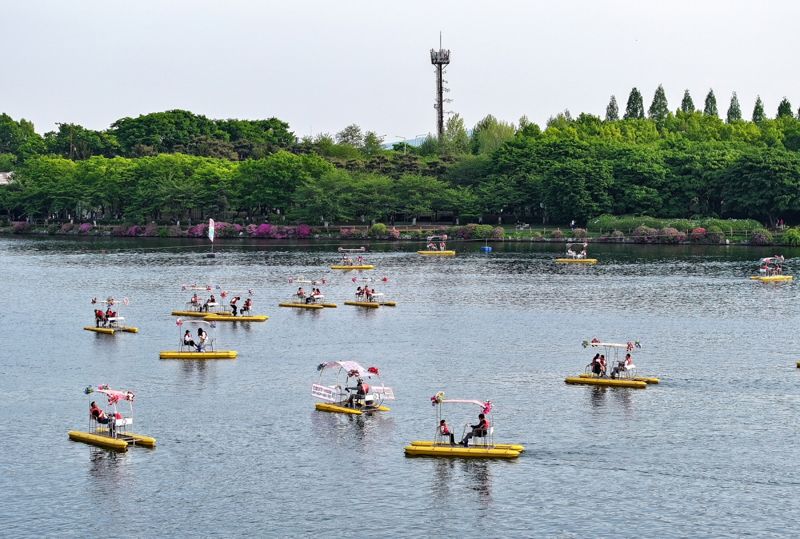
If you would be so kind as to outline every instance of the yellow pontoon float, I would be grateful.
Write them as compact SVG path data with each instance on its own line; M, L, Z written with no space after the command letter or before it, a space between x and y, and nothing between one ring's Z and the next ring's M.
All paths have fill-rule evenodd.
M446 247L447 235L435 235L427 237L427 244L426 249L417 251L417 254L425 256L438 256L449 257L457 255L455 250L448 250Z
M71 440L117 451L127 451L129 446L139 446L151 448L156 447L156 439L152 437L128 432L128 427L133 424L133 402L135 395L132 391L110 389L108 385L101 385L96 388L89 386L83 392L88 395L96 391L105 395L112 410L107 413L100 408L93 402L90 408L90 420L88 432L74 430L68 432L68 436ZM129 406L129 413L127 417L120 413L117 409L117 403L121 401L127 402Z
M581 264L592 265L597 264L598 260L594 258L587 258L587 251L588 243L586 242L580 244L567 244L567 248L566 257L562 258L556 258L555 263L576 264ZM582 245L582 250L579 252L572 250L573 245Z
M106 304L106 312L98 308L94 308L95 326L86 326L82 329L96 333L113 335L118 332L138 333L138 327L126 326L121 324L126 319L118 314L118 306L119 302L112 297L108 297L105 301L99 301L93 297L91 301L92 305L102 304ZM129 305L129 300L126 296L121 303L126 306Z
M331 270L343 270L347 271L356 270L372 270L376 267L374 265L365 263L363 256L359 253L365 253L366 249L364 246L356 249L338 247L338 252L342 254L342 258L339 264L330 265ZM358 255L354 259L352 255Z
M786 282L794 280L792 275L783 275L783 263L786 261L782 255L777 255L760 259L759 275L751 276L750 279L765 283L774 282Z
M210 314L204 317L204 320L209 321L239 322L263 322L270 318L266 315L240 315L236 316L232 314L228 315L219 314L213 313L215 314Z
M209 337L208 334L202 327L207 327L213 331L216 329L216 323L212 321L200 320L190 320L185 322L179 318L176 323L179 329L179 350L167 351L160 351L159 358L164 359L202 360L217 359L235 359L238 355L236 350L219 350L215 348L216 342L216 336ZM190 324L198 326L198 331L196 336L188 329L182 334L184 323Z
M491 401L486 401L455 399L446 399L442 391L431 397L431 402L436 408L436 424L434 437L433 441L413 441L404 448L406 456L418 456L456 458L499 458L510 459L519 457L525 449L523 445L513 444L495 443ZM471 404L479 406L481 411L476 425L465 424L463 429L461 442L456 443L455 435L442 416L442 408L444 404ZM469 445L469 440L474 440L474 445Z
M396 301L387 298L385 294L376 292L373 286L371 289L368 283L376 282L376 279L368 278L360 278L362 279L353 278L351 282L356 283L363 282L364 286L358 286L355 295L355 300L350 300L344 301L345 305L355 306L367 308L378 308L382 306L393 307L397 305ZM388 283L389 281L387 277L380 278L381 283Z
M633 362L632 352L641 348L640 341L629 341L625 344L619 343L605 343L595 338L590 341L583 341L583 347L604 348L605 354L596 353L593 359L586 367L585 372L577 376L567 377L564 382L571 385L589 385L607 387L618 387L638 389L645 389L647 385L661 383L657 377L640 376L636 374L636 367ZM620 360L619 355L621 350L625 350L625 357ZM608 373L609 363L612 367Z
M392 388L385 386L380 379L379 370L375 367L365 368L354 361L333 361L319 364L317 368L319 375L319 382L312 385L312 396L322 401L315 404L316 410L325 412L355 415L368 414L374 412L386 412L391 410L383 404L384 400L395 400ZM326 384L324 377L326 373L333 372L334 378ZM347 386L352 378L354 384L351 388Z
M316 286L322 284L327 284L327 280L323 278L318 280L312 280L299 277L293 277L289 279L289 283L297 283L301 285L292 295L289 299L279 304L280 307L295 308L309 310L319 310L325 308L337 308L336 303L325 302L325 297ZM311 285L309 293L302 288L304 284Z

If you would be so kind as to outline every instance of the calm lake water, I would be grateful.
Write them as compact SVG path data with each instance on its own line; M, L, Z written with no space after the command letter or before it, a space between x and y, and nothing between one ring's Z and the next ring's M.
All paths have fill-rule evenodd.
M479 253L479 244L454 245L461 254L450 260L413 255L414 245L378 246L367 257L379 267L368 275L390 279L377 287L396 298L399 307L366 311L340 304L354 292L351 276L321 270L336 259L336 245L218 244L219 257L207 260L203 244L150 241L1 238L0 267L7 307L0 312L0 536L374 536L592 536L795 536L800 512L800 450L796 441L800 418L797 284L762 285L746 279L769 250L724 248L593 246L591 253L602 261L597 267L561 267L551 262L559 247L534 244L498 244L491 256ZM231 289L254 288L255 312L271 315L267 323L218 327L217 339L240 352L237 361L159 361L158 350L174 348L179 332L169 311L189 299L180 284L207 281ZM428 398L442 389L449 398L492 399L496 441L523 443L528 449L516 462L405 458L402 447L413 439L431 439L435 415ZM397 397L389 414L358 418L315 412L310 392L318 362L347 358L378 367ZM82 388L103 383L136 391L136 431L157 437L159 447L116 454L67 440L67 430L86 427L89 400ZM636 362L641 372L662 377L662 384L637 391L564 385L563 377L581 372L592 356L580 343L595 336L608 341L642 340ZM104 337L80 329L93 322L90 297L110 294L132 300L122 314L141 332ZM296 274L333 279L322 291L341 306L316 313L276 307L295 288L286 279ZM476 408L449 408L446 418L457 427L475 419ZM800 275L794 258L786 267ZM784 249L787 260L800 252Z

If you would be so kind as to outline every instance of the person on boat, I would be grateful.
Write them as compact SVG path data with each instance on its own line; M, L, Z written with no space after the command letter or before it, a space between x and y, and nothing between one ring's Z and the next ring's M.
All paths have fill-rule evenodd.
M630 370L635 368L631 354L627 353L623 361L618 361L617 366L612 370L611 379L619 377L622 373Z
M247 298L244 303L243 307L240 311L240 315L244 315L245 312L247 312L249 316L252 305L252 301L251 298Z
M200 304L200 299L196 292L195 292L190 300L190 303L193 309L195 309L199 308Z
M453 432L452 432L444 419L443 418L440 422L438 429L439 429L439 434L444 437L449 437L450 445L455 445L454 436Z
M373 302L375 290L370 288L366 285L364 288L364 293L366 297L367 302Z
M240 296L234 296L229 303L232 313L233 317L237 316L238 307L237 304L240 299L241 299Z
M349 396L348 401L348 405L352 407L354 405L354 401L357 399L363 400L369 392L370 386L361 378L357 378L357 384L355 388L347 388L348 391L354 389L355 389L356 393Z
M189 347L196 347L195 341L193 339L190 330L187 329L184 334L183 339L183 345Z
M96 327L100 328L101 324L105 328L107 324L107 320L105 315L101 309L95 309L94 311L95 315Z
M109 419L105 412L98 406L95 401L92 401L90 405L90 417L96 421L101 424L109 424Z
M204 351L206 343L208 338L208 334L202 328L198 328L198 341L196 345L197 351L200 352Z
M599 361L600 355L598 352L591 361L589 365L590 371L593 375L599 376L601 372L601 367Z
M296 293L296 295L298 298L299 299L304 299L305 297L305 292L302 287L299 287Z
M363 298L364 294L364 291L361 286L358 286L356 291L355 294L356 298L358 299Z
M443 241L442 240L439 244L439 250L443 251L446 250L446 243Z
M606 376L607 372L607 363L604 354L601 354L599 360L598 358L598 362L600 366L601 372L600 376Z
M476 425L470 425L472 430L464 436L460 443L463 447L468 447L469 440L475 437L485 437L488 433L489 427L490 429L490 424L483 413L480 413L478 417L479 421Z
M200 309L201 312L207 312L209 311L209 307L211 302L211 298L208 298L204 303Z

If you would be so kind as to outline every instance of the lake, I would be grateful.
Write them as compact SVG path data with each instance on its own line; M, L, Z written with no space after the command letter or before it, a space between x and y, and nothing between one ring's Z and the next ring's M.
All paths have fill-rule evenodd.
M390 279L375 286L397 300L398 307L367 310L342 305L356 289L350 275L323 269L337 260L334 243L217 242L218 258L205 258L206 244L191 241L0 237L0 268L8 304L0 315L4 350L0 358L0 524L4 536L343 536L529 536L590 537L781 536L794 535L800 511L797 431L800 416L797 283L764 285L747 279L776 248L592 245L589 253L601 260L596 267L557 266L551 261L563 245L497 243L491 255L479 253L480 243L452 244L460 255L446 259L419 257L411 244L374 244L366 256L378 269L363 274ZM216 283L227 289L254 289L254 312L270 315L267 323L218 326L217 340L240 353L236 361L159 361L158 350L174 349L180 331L169 312L189 300L181 283ZM439 390L450 398L493 400L495 441L525 444L527 450L515 461L406 458L402 449L410 440L432 438L436 420L429 398ZM366 418L316 412L310 392L318 363L341 358L376 366L397 397L389 413ZM136 391L134 431L157 437L159 447L116 454L67 440L67 430L86 429L89 400L82 388L103 383ZM641 373L660 376L662 383L640 391L565 385L563 377L581 372L594 354L580 343L595 337L610 341L641 340L642 349L635 359ZM130 297L121 313L140 334L99 335L80 329L93 323L91 297ZM311 312L276 307L297 287L287 281L292 275L332 279L322 290L340 308ZM445 416L459 435L464 423L475 421L476 407L451 407ZM783 249L790 273L796 271L800 250Z

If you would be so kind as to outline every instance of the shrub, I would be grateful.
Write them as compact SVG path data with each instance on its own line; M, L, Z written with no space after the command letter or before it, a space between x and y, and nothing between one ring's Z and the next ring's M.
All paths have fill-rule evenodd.
M143 232L143 236L148 237L155 237L159 235L159 226L154 223L150 223L145 227Z
M473 239L489 239L492 235L494 228L492 225L475 225L473 233Z
M93 226L91 223L82 223L79 227L78 233L82 234L87 234L92 230Z
M796 228L790 228L783 234L782 239L783 243L785 243L791 246L800 246L800 229Z
M357 228L353 228L341 227L340 230L340 238L345 239L361 239L365 237L365 233L361 230Z
M301 224L296 227L296 236L301 239L305 239L310 237L312 233L312 230L310 226L306 224Z
M618 230L614 230L611 235L610 238L616 241L624 241L625 237L625 235L622 231Z
M725 239L725 235L720 227L716 225L710 225L707 229L707 242L716 244L723 243Z
M400 238L400 232L397 228L393 227L389 230L389 238L393 240L399 240Z
M250 236L254 236L257 230L258 226L254 224L250 224L245 227L245 229L246 233Z
M59 230L59 226L55 224L51 224L46 227L46 232L48 235L52 235L56 234Z
M59 232L61 234L66 234L72 231L75 224L71 223L65 223L61 225Z
M587 236L587 230L582 228L576 228L572 230L572 237L576 239L585 239Z
M206 236L208 224L204 223L201 224L195 225L189 228L187 232L187 236L193 238L200 238Z
M686 234L680 231L675 228L670 227L666 227L659 230L660 241L663 243L674 244L683 242L686 238Z
M768 231L764 229L754 231L751 236L749 242L753 245L768 245L772 244L773 240L772 234Z
M652 243L656 241L658 234L658 230L654 228L643 225L639 225L633 230L632 235L635 242L640 243Z
M157 234L159 238L165 238L170 237L170 232L169 228L165 227L160 227L158 228L158 232Z
M501 240L504 239L505 235L505 229L502 227L498 226L498 227L493 228L491 235L491 239L497 240Z
M135 237L140 235L144 232L144 228L140 226L136 225L132 225L126 230L125 235L131 237Z
M119 225L114 227L111 231L111 235L114 236L125 236L127 231L127 226L123 225Z
M697 227L692 230L690 235L690 239L695 242L700 242L705 241L707 234L706 228L701 227Z
M543 236L541 232L537 231L533 231L532 233L531 231L531 239L535 241L538 241L543 239Z
M388 230L386 225L382 223L376 223L370 227L369 232L369 236L373 238L383 238L387 236L387 230Z
M268 223L263 223L258 225L255 230L253 236L261 238L266 238L270 236L272 232L272 225Z
M560 228L558 228L550 232L550 237L553 239L559 240L563 239L564 235Z

